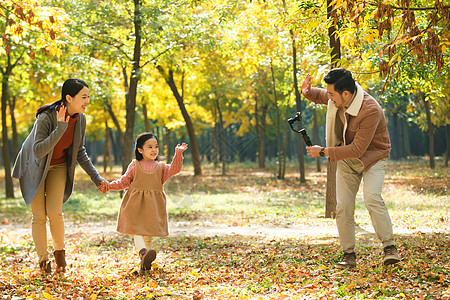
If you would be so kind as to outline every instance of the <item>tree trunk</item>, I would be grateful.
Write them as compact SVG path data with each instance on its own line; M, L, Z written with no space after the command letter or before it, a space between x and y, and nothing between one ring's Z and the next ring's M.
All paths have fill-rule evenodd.
M282 159L282 178L285 178L286 168L287 153L288 145L288 138L290 133L290 129L288 123L286 122L284 122L285 125L284 129L284 133L283 150L284 148ZM289 109L287 105L285 112L285 120L289 119L288 118L288 115Z
M333 21L337 19L336 14L334 10L334 6L331 4L333 0L327 0L327 17L330 22L330 26L328 29L329 39L331 51L331 64L332 68L340 67L341 63L340 40L338 36L336 28ZM336 218L336 180L337 162L330 162L328 159L327 170L327 175L326 198L326 207L325 218Z
M259 96L255 95L255 112L254 114L255 118L255 122L256 140L256 144L258 164L260 167L260 162L259 157L260 159L261 148L260 127L258 114L259 112L258 97Z
M265 168L265 162L266 142L266 119L268 106L265 104L263 104L261 110L260 134L260 140L258 162L259 168Z
M337 16L335 8L332 4L332 0L327 0L327 18L330 22L330 25L328 29L331 53L331 64L332 68L339 68L341 65L341 58L340 41L337 30L334 24L334 20L338 21L337 20Z
M214 124L213 131L213 147L212 151L214 168L217 169L219 165L219 155L218 157L219 149L219 139L217 129L218 125L216 121ZM218 117L214 116L214 120L216 120L216 118Z
M296 105L297 112L299 112L301 117L302 108L301 105L301 95L300 91L298 87L297 68L297 55L296 57L297 51L296 46L295 39L292 40L293 60L293 73L294 85ZM306 180L305 173L304 150L304 143L303 139L299 133L298 136L298 158L299 162L300 182L305 184ZM299 123L299 127L302 128L302 121L300 117ZM294 35L292 30L290 31L292 38Z
M278 105L276 101L275 100L276 106L275 104L277 116L277 151L278 171L277 178L280 179L284 179L283 167L282 162L282 157L284 156L284 152L282 149L282 145L281 126L281 121L280 110Z
M398 160L399 158L399 146L400 142L398 136L399 131L398 130L398 124L399 126L398 117L398 113L394 111L391 110L390 114L388 116L388 125L391 144L390 158L393 160Z
M277 151L278 171L277 178L280 179L284 179L283 163L282 162L284 154L282 147L281 125L281 121L280 110L278 103L278 100L276 88L276 82L272 60L271 58L270 65L271 69L272 85L274 97L274 101L276 110L277 122Z
M293 62L293 75L295 95L296 106L297 112L301 113L302 110L301 105L301 95L300 91L298 87L297 68L297 57L296 53L297 53L296 45L293 30L289 30L290 34L292 38L292 46L293 54L292 52ZM300 182L305 184L306 180L305 175L304 151L303 139L300 134L297 135L298 145L298 156L299 164ZM287 11L286 2L283 0L283 6L286 13ZM299 123L300 129L302 125L302 121L300 118Z
M143 103L142 107L143 109L144 125L145 123L146 132L150 132L150 123L149 123L147 107L146 103Z
M403 140L404 142L403 131L403 125L402 127L403 120L402 116L397 113L396 115L397 115L395 126L396 135L398 140L397 145L397 155L398 159L402 159L405 157L404 150L404 145ZM392 138L391 141L392 143Z
M166 146L165 148L167 149L166 154L166 161L169 165L171 163L171 159L170 152L172 147L171 146L171 130L166 127Z
M167 75L165 71L159 64L156 67L165 80L169 86L177 102L182 114L185 121L190 141L190 147L193 161L194 169L194 175L201 175L202 171L201 170L201 164L198 146L194 127L193 123L185 106L184 101L179 92L175 83L172 70L169 71Z
M10 57L8 54L8 63L3 73L2 70L2 93L1 97L2 129L2 144L3 160L5 179L5 194L6 198L14 198L14 192L13 183L11 175L11 163L10 158L9 143L7 121L7 115L6 117L8 99L9 85L9 79L12 74L13 67L10 62Z
M318 131L317 120L317 113L315 109L313 109L313 135L314 143L315 145L319 145ZM317 172L321 172L321 162L319 157L317 158L316 159L316 168Z
M135 39L131 74L130 79L130 85L126 105L126 119L125 134L123 139L124 143L122 150L122 171L124 174L132 158L132 148L134 137L135 114L138 83L142 72L140 65L141 49L141 27L142 23L141 6L141 0L134 0L134 29Z
M420 93L419 97L420 97L424 104L425 109L428 128L429 142L429 147L430 167L431 169L435 169L435 165L434 144L434 127L432 123L431 116L430 106L429 101L425 101L425 94L421 92Z
M219 101L216 97L216 108L218 113L219 121L217 124L219 128L219 132L220 150L220 160L222 164L222 175L226 175L226 140L225 133L223 125L223 118L221 110L219 103Z
M103 156L103 170L105 174L107 171L108 162L110 162L110 164L112 160L111 157L111 144L110 129L108 126L106 120L105 123L105 138Z
M13 154L12 161L15 161L19 151L18 139L17 128L17 123L15 118L15 114L16 96L12 96L14 97L9 97L9 108L11 120L12 138L12 146Z
M450 154L450 125L448 124L446 125L447 137L447 147L445 157L444 163L445 167L448 167L448 163Z
M402 129L403 135L402 133L403 139L403 144L404 154L404 158L406 158L411 155L411 146L409 141L408 124L407 120L404 118L402 118L402 124L401 122Z
M125 146L124 135L121 128L120 124L113 110L112 109L111 104L107 102L105 102L105 105L110 116L116 128L116 129L118 136L120 148L118 152L123 152L122 149L124 149ZM114 145L114 143L111 144ZM116 147L115 150L117 150Z

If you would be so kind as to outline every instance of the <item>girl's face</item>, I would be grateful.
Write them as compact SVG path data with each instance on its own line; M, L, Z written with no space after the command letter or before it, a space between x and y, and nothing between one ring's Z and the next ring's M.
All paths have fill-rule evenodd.
M66 96L67 104L67 110L68 114L72 116L73 115L77 113L84 113L88 104L89 104L89 90L87 87L83 87L73 98L69 95Z
M156 138L151 138L147 140L146 140L142 148L138 148L139 153L141 153L143 157L144 160L149 160L151 161L156 160L159 154L159 146L157 141Z

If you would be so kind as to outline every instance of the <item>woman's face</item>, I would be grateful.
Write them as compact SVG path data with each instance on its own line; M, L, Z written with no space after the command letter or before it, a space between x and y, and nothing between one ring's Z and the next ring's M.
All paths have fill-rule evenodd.
M139 153L141 153L145 161L146 160L152 160L150 161L156 160L159 154L159 146L157 141L156 138L151 138L147 140L146 140L142 148L138 148Z
M73 115L79 113L84 113L88 104L89 104L89 90L87 87L83 87L73 98L69 95L66 96L67 104L67 110L68 114L72 116Z

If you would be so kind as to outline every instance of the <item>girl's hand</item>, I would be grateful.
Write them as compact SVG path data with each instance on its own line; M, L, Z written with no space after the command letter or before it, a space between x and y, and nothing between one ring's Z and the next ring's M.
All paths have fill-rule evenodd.
M67 109L64 105L60 105L59 108L59 112L57 109L57 121L65 122L69 122L70 115L66 117L66 113Z
M110 190L110 185L108 181L105 180L103 181L97 186L100 192L102 192L104 194Z
M175 152L179 152L181 153L188 149L188 145L185 143L180 144L182 145L178 144L175 149L177 151Z

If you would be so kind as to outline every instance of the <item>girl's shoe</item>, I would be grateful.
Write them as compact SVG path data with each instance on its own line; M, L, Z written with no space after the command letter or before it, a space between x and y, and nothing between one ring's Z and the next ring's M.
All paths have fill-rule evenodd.
M56 272L61 273L65 272L66 265L65 254L65 250L56 250L55 252L54 250L54 255L56 263Z
M139 273L141 274L148 270L151 270L152 263L156 258L156 251L152 249L146 250L148 249L143 248L139 251L139 255L141 259L140 264L140 268Z
M51 265L50 261L46 260L45 261L41 261L39 264L39 265L41 272L45 273L46 274L50 274L51 272Z

